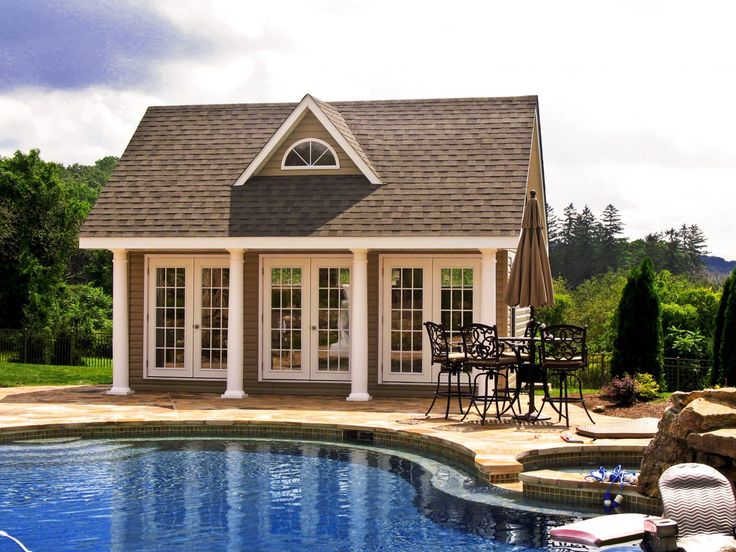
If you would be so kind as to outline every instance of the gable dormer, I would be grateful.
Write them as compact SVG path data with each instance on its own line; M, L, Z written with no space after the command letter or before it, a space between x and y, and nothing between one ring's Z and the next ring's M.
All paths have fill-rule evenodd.
M284 138L280 146L275 149L260 170L256 171L253 175L272 176L286 176L301 175L307 173L311 175L361 174L360 170L352 160L320 122L313 113L308 112L303 117Z
M340 113L333 107L307 94L295 108L251 162L233 185L241 185L254 175L273 176L288 176L307 173L312 175L329 174L336 175L363 174L371 183L378 184L382 183L372 164L367 158L357 139ZM328 164L331 156L334 161Z

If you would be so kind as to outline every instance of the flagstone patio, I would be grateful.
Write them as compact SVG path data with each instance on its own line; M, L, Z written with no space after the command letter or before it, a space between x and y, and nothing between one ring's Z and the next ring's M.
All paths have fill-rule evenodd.
M68 387L21 387L0 389L0 439L5 440L34 434L49 435L58 430L71 431L113 424L117 427L196 426L204 428L247 425L252 427L266 425L271 428L302 428L306 431L331 430L357 430L392 435L395 442L422 445L415 448L429 450L434 446L454 451L459 459L475 463L476 470L489 481L507 484L509 488L521 489L517 477L523 466L516 459L519 454L550 448L581 450L613 446L631 449L645 446L650 439L584 440L583 445L564 443L560 435L588 421L582 409L570 406L571 428L565 428L564 423L518 423L506 417L500 422L493 420L481 427L477 416L471 415L464 423L456 410L447 421L437 408L429 419L424 416L428 399L376 399L366 402L348 402L338 397L252 395L240 400L224 400L214 394L140 392L130 396L111 396L106 394L108 386L72 386ZM610 422L616 418L597 416L596 420Z

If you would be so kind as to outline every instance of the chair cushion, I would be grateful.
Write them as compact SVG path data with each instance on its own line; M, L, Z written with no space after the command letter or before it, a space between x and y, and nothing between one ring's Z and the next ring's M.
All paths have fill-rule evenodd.
M543 364L550 367L559 366L563 367L574 366L580 366L582 363L582 357L578 356L569 359L558 359L560 360L553 359L546 359Z
M602 546L609 544L619 543L642 538L644 531L644 521L647 515L632 513L621 513L614 516L607 515L584 520L551 529L550 536L553 540L564 542L578 543L590 546Z
M516 359L517 357L516 353L514 351L510 350L506 350L501 353L502 358L503 357L507 357ZM519 356L520 357L522 361L528 362L530 359L530 355L527 353L522 352Z

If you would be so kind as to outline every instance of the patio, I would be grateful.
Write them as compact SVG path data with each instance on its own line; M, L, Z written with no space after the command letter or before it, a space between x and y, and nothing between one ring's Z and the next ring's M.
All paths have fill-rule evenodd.
M140 392L130 396L106 395L107 386L72 386L68 387L21 387L0 389L0 440L80 434L93 435L106 427L127 428L120 435L143 433L154 428L169 428L172 435L184 427L202 433L220 429L234 436L233 428L269 430L285 436L308 436L329 438L330 432L353 430L376 433L376 444L386 443L435 452L470 465L474 462L478 474L482 479L520 491L521 485L517 478L523 467L516 459L519 454L558 447L579 451L581 447L594 449L614 446L622 450L647 446L649 439L586 440L585 444L567 444L559 436L566 431L564 422L517 423L505 417L501 423L492 418L481 427L478 417L472 415L464 422L460 422L461 415L456 412L446 421L440 413L425 419L428 399L407 398L377 399L367 402L348 402L338 397L253 395L241 400L222 401L218 394L188 393ZM588 422L585 412L579 407L570 406L571 427ZM613 421L617 418L593 415L597 420Z

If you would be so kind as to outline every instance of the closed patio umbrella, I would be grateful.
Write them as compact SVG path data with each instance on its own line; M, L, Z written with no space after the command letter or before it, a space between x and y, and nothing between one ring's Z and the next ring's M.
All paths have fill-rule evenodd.
M510 306L530 307L531 322L534 323L534 308L551 305L554 301L550 264L544 234L544 224L535 191L531 191L523 213L522 228L519 242L504 295L504 302ZM529 390L529 412L516 418L528 420L549 419L539 417L534 404L534 367L528 376ZM530 348L532 352L532 366L535 363L533 341Z
M504 302L510 306L532 307L532 308L552 305L554 301L552 285L551 271L544 234L544 225L535 191L531 191L523 213L522 228L516 255L514 259L504 297Z

